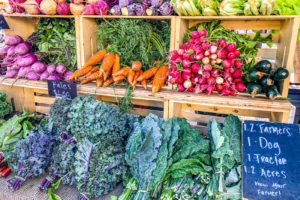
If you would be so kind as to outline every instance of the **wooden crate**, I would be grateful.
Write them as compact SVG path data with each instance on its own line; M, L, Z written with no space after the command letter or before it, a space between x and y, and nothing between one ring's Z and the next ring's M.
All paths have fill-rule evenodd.
M294 60L294 83L300 83L300 41L297 41L296 50Z
M70 18L74 19L75 23L76 42L76 46L77 52L76 51L77 61L77 65L79 69L81 61L80 63L81 58L80 49L80 44L79 40L80 36L79 25L79 18L78 16L66 15L38 15L18 14L4 14L5 19L9 25L10 29L4 30L2 30L3 34L6 35L16 34L20 36L24 39L27 39L35 30L36 25L38 24L41 18L50 18L48 17L55 18Z
M86 61L98 50L97 45L97 30L96 26L97 24L95 20L96 19L101 19L104 17L107 19L116 19L120 18L137 19L158 20L170 20L171 22L170 48L170 50L174 50L175 40L175 31L176 17L174 16L91 16L85 15L87 16L80 16L80 34L81 56L81 66L83 66Z
M291 73L293 63L297 37L298 29L300 20L299 16L233 16L235 17L215 16L210 17L208 16L201 17L176 17L176 24L175 49L179 49L179 48L183 41L185 34L188 29L197 25L198 23L207 22L214 20L222 20L221 25L228 29L235 30L280 30L280 34L273 34L273 41L275 44L275 48L260 48L258 54L258 58L274 60L277 67L286 67ZM280 83L280 92L283 97L287 97L290 77ZM255 34L251 33L251 37L255 37Z
M0 90L8 94L10 100L10 98L14 97L14 101L16 105L16 110L21 111L23 106L31 112L48 113L51 105L55 100L55 98L48 95L47 82L36 81L32 81L21 79L16 82L12 88L11 86L14 80L15 79L6 79L3 83L3 85ZM143 116L150 114L148 113L153 113L168 120L169 109L168 111L168 100L160 96L154 96L150 90L137 89L132 93L133 97L132 101L135 107L133 112L131 113ZM91 84L82 85L78 85L78 93L83 95L90 94L99 100L112 104L116 104L117 98L122 98L125 93L126 88L121 88L119 87L114 89L110 87L104 88L96 88L95 84L91 83Z

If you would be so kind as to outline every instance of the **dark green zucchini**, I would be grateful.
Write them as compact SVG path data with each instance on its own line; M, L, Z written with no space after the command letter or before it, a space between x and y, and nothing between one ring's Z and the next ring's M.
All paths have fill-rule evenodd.
M272 67L271 61L270 63L268 60L262 60L260 61L255 65L255 69L261 72L263 72L269 74L270 74Z
M249 73L247 77L250 82L255 82L261 79L265 73L258 71L253 71Z
M257 95L255 94L261 93L262 89L262 86L260 84L256 83L248 83L247 86L248 91L251 95L252 99L253 98Z
M268 88L268 89L266 93L266 95L269 99L274 100L275 100L278 94L276 87L272 87Z
M274 85L274 81L270 76L266 76L262 78L261 81L262 86L266 86L265 87L269 86L273 86Z
M282 80L286 79L289 75L289 71L287 69L283 68L278 68L274 73L273 75L275 80Z

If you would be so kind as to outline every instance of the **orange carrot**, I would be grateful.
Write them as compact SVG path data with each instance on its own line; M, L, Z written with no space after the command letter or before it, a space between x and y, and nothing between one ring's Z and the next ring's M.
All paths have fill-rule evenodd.
M161 65L159 69L157 71L155 76L154 77L152 85L152 92L155 93L159 91L164 84L166 80L167 76L168 66L164 65Z
M102 74L105 82L106 78L107 80L108 74L114 63L114 54L112 53L107 53L104 57L102 64L100 68L100 73L102 77Z
M103 78L101 77L102 78L98 78L96 81L96 83L98 88L102 86L103 82Z
M141 81L142 85L144 88L145 89L147 89L147 83L146 79L145 79Z
M123 76L127 76L128 73L131 68L127 66L128 67L124 67L117 72L115 74L114 72L112 76L114 77L122 75Z
M136 72L140 71L142 67L142 65L140 61L133 61L132 64L132 70Z
M105 87L106 87L113 83L113 78L109 78L111 79L106 80L103 85Z
M133 87L134 88L135 88L137 81L137 79L142 72L143 74L143 71L141 70L137 72L136 71L133 81L133 85L132 83Z
M101 77L100 72L101 71L96 71L98 72L95 72L89 76L84 80L79 84L84 84L91 81L98 79Z
M137 81L141 81L146 80L150 78L155 75L156 71L157 71L157 67L153 67L149 69L142 74L138 77Z
M118 84L120 82L125 79L125 76L121 76L123 75L115 77L113 79L114 81L114 85Z
M95 72L99 70L99 66L96 66L92 68L91 72Z
M92 66L86 66L88 67L81 68L76 70L69 78L69 80L76 78L77 78L86 74L90 72L93 68Z
M105 49L101 49L103 50L100 50L95 54L85 63L84 67L88 66L93 65L103 60L103 59L106 54L107 53Z
M127 80L130 85L133 86L133 80L135 75L135 71L131 69L130 70L128 73Z
M113 67L112 74L113 74L117 73L120 69L120 56L117 54L115 54L115 58Z
M154 60L153 67L160 63L161 61L160 60L156 60L155 62Z

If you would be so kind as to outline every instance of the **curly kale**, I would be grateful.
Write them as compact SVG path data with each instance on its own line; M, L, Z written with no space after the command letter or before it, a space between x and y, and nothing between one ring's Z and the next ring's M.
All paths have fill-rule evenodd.
M7 96L5 93L1 92L0 93L0 118L4 117L9 114L11 113L11 104L6 100Z

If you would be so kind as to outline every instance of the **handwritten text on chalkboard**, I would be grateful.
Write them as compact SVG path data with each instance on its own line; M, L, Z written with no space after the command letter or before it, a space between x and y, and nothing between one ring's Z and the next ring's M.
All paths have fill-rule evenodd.
M71 83L67 82L59 81L48 80L48 90L49 96L56 96L71 99L75 98L77 95L77 86L75 83Z

